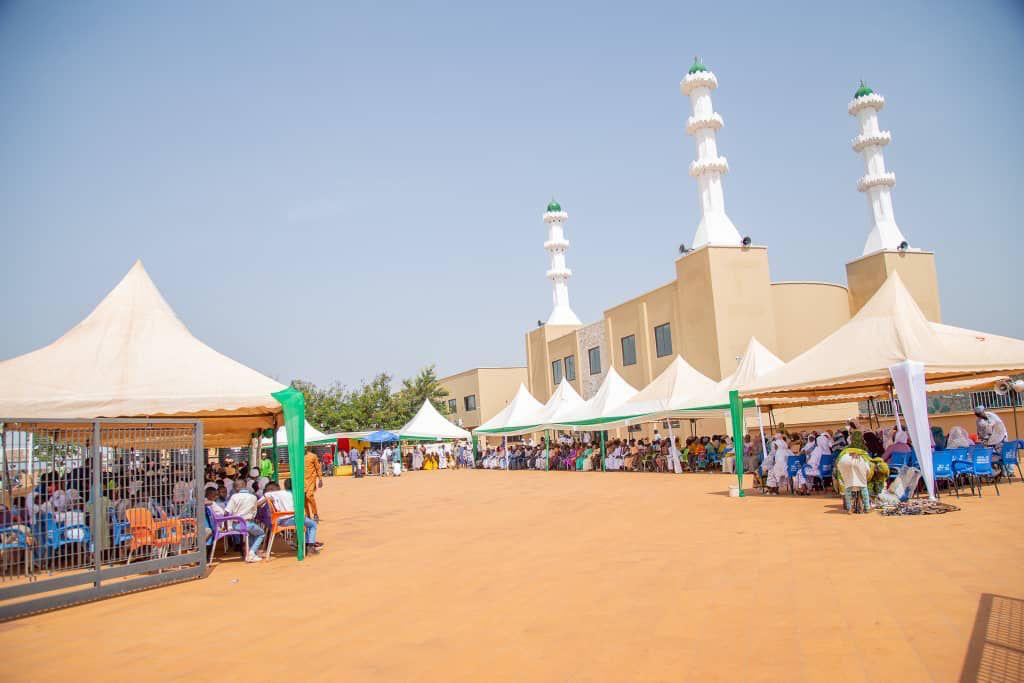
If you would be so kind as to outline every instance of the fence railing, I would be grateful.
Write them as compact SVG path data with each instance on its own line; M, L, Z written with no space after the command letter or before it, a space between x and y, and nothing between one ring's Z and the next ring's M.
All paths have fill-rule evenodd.
M968 412L978 405L982 405L989 409L1008 409L1012 407L1024 408L1024 395L1012 391L1006 394L1000 394L993 390L931 396L928 402L929 414L940 414L952 412ZM859 405L861 414L868 414L869 411L882 417L893 417L894 403L903 416L903 412L898 399L877 400L861 402Z
M202 422L185 420L31 420L3 419L0 450L0 620L116 594L202 576L206 565L204 513L201 488L203 481Z

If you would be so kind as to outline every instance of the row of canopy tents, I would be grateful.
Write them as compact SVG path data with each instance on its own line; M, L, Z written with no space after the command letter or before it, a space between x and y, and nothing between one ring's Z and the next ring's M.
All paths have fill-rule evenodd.
M926 394L961 391L981 387L1007 375L1024 371L1024 341L928 321L898 274L893 274L849 321L814 346L785 363L752 337L736 371L718 383L701 374L679 356L645 388L637 392L611 368L597 393L585 402L564 379L546 404L539 404L522 385L507 407L475 430L474 434L515 435L554 429L604 429L666 418L728 416L734 434L742 435L744 413L752 412L760 419L761 409L898 397L914 444L930 444ZM916 448L930 496L935 496L930 448ZM742 459L736 459L742 493Z
M393 432L397 440L424 441L471 440L471 433L455 425L440 414L428 398L412 418L401 428ZM304 446L333 445L341 438L362 438L370 435L371 431L335 433L326 434L315 428L307 420L304 431ZM261 447L288 446L288 435L283 426L271 437L262 438Z

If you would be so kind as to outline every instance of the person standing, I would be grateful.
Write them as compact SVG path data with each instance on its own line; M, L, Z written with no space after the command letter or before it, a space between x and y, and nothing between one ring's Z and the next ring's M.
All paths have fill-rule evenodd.
M269 480L273 478L274 468L273 462L270 456L270 452L266 450L262 451L259 466L259 474L261 478L265 477Z
M323 483L323 473L318 456L311 450L307 450L305 454L304 490L305 498L305 506L306 514L312 517L315 521L319 522L319 518L317 504L315 496L316 489L322 487Z
M385 477L390 475L390 464L393 452L389 445L385 445L382 452L380 460L380 476Z
M992 411L987 410L983 405L979 405L974 410L976 417L976 431L980 443L992 449L992 463L998 465L1003 471L1002 454L1002 445L1006 442L1008 434L1004 423L1000 417Z
M357 478L362 476L360 470L359 464L360 456L360 451L354 444L348 454L348 455L353 477Z

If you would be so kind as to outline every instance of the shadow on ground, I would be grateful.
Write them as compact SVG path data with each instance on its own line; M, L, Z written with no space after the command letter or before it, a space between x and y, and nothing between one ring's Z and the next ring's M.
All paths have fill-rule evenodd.
M1004 682L1024 680L1024 600L986 593L981 596L960 679L961 683L974 682Z

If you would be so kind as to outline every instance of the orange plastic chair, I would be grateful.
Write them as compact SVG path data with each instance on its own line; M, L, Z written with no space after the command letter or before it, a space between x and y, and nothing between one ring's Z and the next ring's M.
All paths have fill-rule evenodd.
M155 520L148 508L131 508L124 511L129 524L129 532L131 536L129 547L128 563L130 563L133 552L140 548L149 547L156 549L165 549L171 546L180 545L182 540L180 520L175 519Z
M266 551L265 560L269 561L271 557L274 540L277 533L287 531L296 531L294 520L295 512L283 511L277 511L271 499L268 497L266 501L270 511L271 525L270 533ZM293 520L291 524L281 524L280 520L291 517Z

